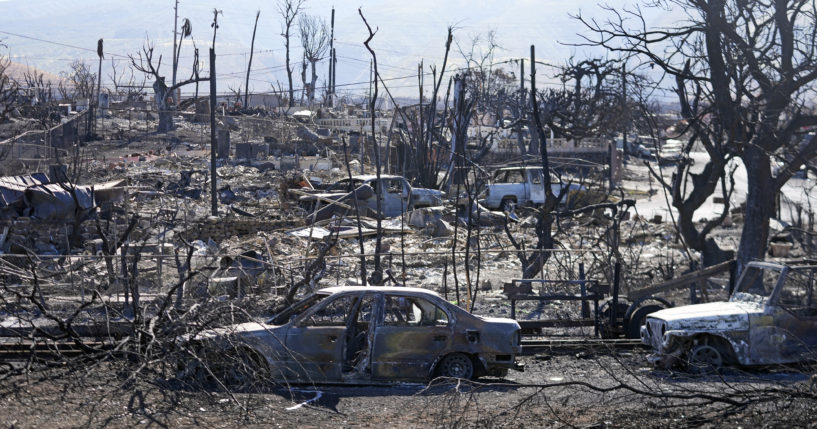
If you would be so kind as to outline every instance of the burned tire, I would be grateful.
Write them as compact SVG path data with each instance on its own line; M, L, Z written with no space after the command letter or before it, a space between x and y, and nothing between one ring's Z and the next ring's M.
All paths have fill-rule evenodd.
M247 348L236 348L227 350L209 350L205 351L199 350L196 358L191 358L185 363L185 367L180 374L185 381L199 387L242 391L256 390L269 381L269 369L264 358L254 350Z
M715 346L707 344L697 344L690 349L688 356L688 368L690 372L698 374L707 374L717 372L722 368L724 361L721 351Z
M499 211L506 212L511 211L513 207L516 203L513 199L508 198L504 198L500 203L499 207Z
M248 348L239 348L234 352L229 360L224 362L233 365L225 371L225 385L243 391L257 391L269 381L269 368L265 360L259 353L252 349Z
M645 323L647 315L660 310L664 308L660 305L652 304L653 305L648 305L638 308L631 316L628 322L626 334L629 339L640 339L640 329Z
M463 379L471 379L474 374L474 365L472 360L466 355L462 353L454 353L446 356L437 366L437 374L442 377L458 378Z
M613 307L615 307L616 315L616 319L619 320L624 317L630 305L626 299L620 297L614 305L612 298L606 299L599 307L600 320L602 327L601 332L602 338L616 338L620 333L619 329L610 326L610 315Z

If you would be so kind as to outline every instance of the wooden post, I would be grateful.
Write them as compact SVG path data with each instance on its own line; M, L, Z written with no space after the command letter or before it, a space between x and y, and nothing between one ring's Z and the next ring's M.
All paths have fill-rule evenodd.
M520 106L520 115L518 119L517 132L517 143L522 155L525 155L524 148L525 148L524 141L522 134L522 120L525 116L525 91L524 68L524 58L520 58L520 101L519 99Z
M613 327L617 325L617 308L619 295L621 263L617 259L614 266L613 288L612 293L612 301L609 307L610 309L610 326Z
M217 196L216 173L216 157L217 147L216 124L215 114L216 110L216 67L215 63L216 59L214 48L210 48L209 52L210 62L210 115L211 137L210 177L211 179L211 216L217 216Z
M96 105L96 112L90 111L93 115L94 133L96 129L96 117L99 112L99 101L101 86L101 67L103 56L103 40L101 37L98 42L98 47L97 52L99 57L98 78L96 101L95 103L89 103L89 109L91 105Z
M585 299L587 295L587 288L585 280L585 267L583 262L579 264L579 280L581 281L580 286L582 299L581 310L581 318L585 319L589 318L589 303Z

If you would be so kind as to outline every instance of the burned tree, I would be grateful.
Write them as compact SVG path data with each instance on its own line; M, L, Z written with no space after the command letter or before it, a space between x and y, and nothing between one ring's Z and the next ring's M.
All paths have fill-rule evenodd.
M252 62L254 50L254 46L258 20L260 16L260 10L258 10L256 14L255 22L251 42L251 46L249 59L247 68L247 72L245 82L244 108L249 108L249 81Z
M609 134L616 129L619 116L619 101L618 78L621 65L618 61L594 59L575 61L571 58L566 65L555 76L564 83L561 100L557 103L547 124L560 137L577 140Z
M285 63L288 81L289 96L288 107L294 107L294 95L292 75L293 70L290 61L290 54L291 32L294 21L303 7L305 0L279 0L278 5L278 10L280 15L283 20L282 26L281 35L285 40Z
M156 106L159 116L158 132L167 132L174 128L172 112L176 108L168 103L171 98L174 91L186 85L210 80L210 77L202 77L198 76L198 67L194 65L198 64L198 57L194 58L194 64L193 71L188 79L177 83L169 87L165 81L165 77L160 74L162 56L160 55L154 66L154 46L148 41L143 47L141 52L139 52L137 57L130 56L131 62L134 68L139 71L151 76L154 80L153 87Z
M304 51L304 60L309 63L311 70L311 79L306 88L308 102L313 104L314 100L317 78L316 64L323 59L327 52L329 45L329 37L326 25L323 19L315 16L305 15L300 18L299 23L300 40Z
M748 173L748 191L743 229L737 257L741 268L750 260L763 258L769 237L769 220L773 215L776 197L785 183L817 150L817 141L804 136L805 127L817 125L817 116L807 107L817 76L817 13L812 2L802 0L748 1L726 0L666 0L644 2L645 8L659 7L682 9L688 19L675 28L650 28L641 9L620 12L609 7L610 18L603 24L576 16L591 31L587 43L638 57L674 77L682 113L690 128L687 151L698 142L711 157L702 175L685 175L691 188L687 193L673 191L674 205L679 208L679 222L684 239L693 247L706 244L701 235L712 229L708 223L699 231L692 224L691 214L716 189L729 157L740 157ZM783 167L774 173L772 162L782 163Z
M426 187L438 187L439 157L435 157L435 139L440 142L441 134L445 121L445 109L442 115L438 115L437 108L439 91L442 85L453 37L453 28L449 26L446 41L443 62L440 70L432 66L431 71L433 76L431 97L427 102L424 98L424 74L422 62L418 67L418 79L419 101L417 105L399 109L397 117L403 122L400 126L402 170L404 176ZM443 105L448 105L448 93L451 87L450 80ZM384 83L382 77L377 77L388 92L388 88Z
M562 88L536 89L536 72L534 50L531 46L531 64L530 73L532 109L529 116L533 136L528 154L539 154L542 168L542 184L545 195L544 203L536 209L536 225L535 230L537 241L532 255L526 255L507 229L507 234L517 249L525 278L531 278L540 273L557 243L552 230L558 216L570 216L570 212L557 212L568 193L570 186L561 175L556 174L552 160L548 152L546 127L559 137L576 140L603 135L610 132L614 123L614 111L611 107L617 98L617 94L609 89L612 72L616 63L597 60L587 60L576 63L570 62L555 74L562 82Z
M544 204L538 209L535 232L537 236L536 252L524 262L523 274L525 278L531 278L538 274L550 255L549 251L555 246L551 229L555 219L554 213L560 201L564 195L564 188L559 195L555 195L551 186L552 182L550 171L550 160L547 149L545 132L540 109L540 101L537 97L535 59L535 48L531 45L531 72L530 76L531 86L531 96L533 107L532 115L534 128L533 132L537 134L541 145L540 150L543 175L542 183L545 194ZM543 113L549 120L557 110L552 101L556 98L551 96L550 100L544 100L543 105L548 109Z
M9 113L13 111L18 90L18 86L16 81L10 77L8 69L10 65L10 60L6 57L0 57L0 119L4 119L8 117Z
M135 70L132 64L128 64L128 73L117 71L116 63L112 58L111 65L112 73L108 76L114 86L115 93L126 98L127 100L132 101L136 99L143 94L144 89L146 86L146 78L144 75L141 82L137 82L136 77L134 72Z
M60 73L60 76L68 83L64 86L61 82L59 88L60 92L63 99L91 99L95 94L97 75L91 72L90 66L83 61L75 60L69 66L69 70Z
M372 80L374 92L369 102L369 107L371 118L371 131L373 138L375 135L376 102L378 94L378 86L377 81L378 77L377 58L374 50L371 48L370 43L378 30L373 31L362 12L362 7L357 10L368 31L368 36L364 43L364 45L371 55L373 71ZM381 284L383 280L383 270L381 266L382 230L382 216L378 216L376 226L376 237L374 267L372 274L371 283L377 285ZM381 159L380 144L375 139L375 149L376 181L382 185L381 178ZM377 190L376 207L376 212L379 214L383 213L382 209L383 203L383 197L382 190Z
M24 71L23 80L19 85L25 85L27 103L17 103L20 112L23 116L35 119L40 127L47 129L52 127L60 122L60 115L57 105L53 96L52 86L52 82L46 79L43 73L33 69ZM0 116L2 116L2 108L0 108Z
M520 111L517 101L519 100L515 83L515 77L500 66L505 62L494 63L494 53L502 48L497 41L495 29L483 34L472 35L467 46L457 41L457 47L460 54L466 62L468 69L468 78L466 82L473 104L469 122L472 126L476 127L477 135L472 137L473 141L469 144L476 152L471 161L477 162L489 153L495 136L500 129L507 127L504 122L506 109L515 113L517 118L521 118Z

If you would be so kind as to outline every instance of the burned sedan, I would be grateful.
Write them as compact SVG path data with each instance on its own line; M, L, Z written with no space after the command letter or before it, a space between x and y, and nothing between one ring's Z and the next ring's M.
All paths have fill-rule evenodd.
M381 212L383 217L395 217L404 212L420 208L441 205L444 195L440 190L412 187L404 177L382 174L379 180L373 175L360 175L352 177L351 186L348 179L341 180L329 186L321 192L307 192L299 191L299 205L307 211L313 213L309 219L312 221L328 219L338 210L345 210L344 205L352 208L356 197L363 213L374 217L378 216L377 207L377 195L381 195ZM334 204L335 200L343 205Z
M196 359L188 361L184 370L188 374L230 378L240 375L237 366L252 366L252 377L291 382L374 382L394 380L426 380L437 375L467 379L483 375L505 375L508 369L522 369L514 360L520 352L520 327L515 320L475 316L443 299L437 294L424 289L405 287L373 287L347 286L322 289L277 315L266 323L246 323L204 332L188 340L200 351Z
M763 365L791 363L814 359L817 355L817 297L815 289L817 265L786 265L762 262L750 262L745 268L729 301L685 306L661 310L649 315L641 331L642 342L651 346L654 352L648 358L652 363L667 368L680 364L693 371L717 369L723 365Z

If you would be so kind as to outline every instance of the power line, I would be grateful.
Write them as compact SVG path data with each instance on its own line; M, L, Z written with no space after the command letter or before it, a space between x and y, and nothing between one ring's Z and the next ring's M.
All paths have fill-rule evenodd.
M33 40L56 45L76 49L82 50L90 52L97 53L96 49L93 49L77 46L54 41L38 38L0 30L0 33L22 38ZM115 57L128 58L127 55L123 55L109 52L102 52L106 55L109 55Z

